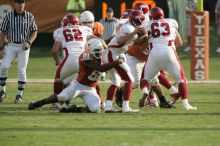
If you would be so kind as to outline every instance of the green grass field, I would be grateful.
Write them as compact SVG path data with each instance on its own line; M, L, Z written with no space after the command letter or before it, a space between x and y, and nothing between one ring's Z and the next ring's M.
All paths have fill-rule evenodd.
M17 84L7 84L7 97L4 102L0 104L0 146L70 146L74 145L79 146L164 146L220 146L220 84L189 84L189 92L190 102L193 106L197 106L198 111L186 111L182 110L180 101L177 104L177 109L152 109L144 108L138 113L124 114L120 113L114 114L106 114L102 111L97 114L61 114L56 111L49 110L47 106L34 111L27 111L28 102L49 96L52 92L52 84L27 84L25 90L23 103L19 104L13 104L17 88ZM40 79L52 79L56 68L47 48L34 48L31 52L27 73L29 78ZM215 53L215 46L220 45L219 42L210 41L211 45L210 62L210 80L220 80L220 55ZM190 79L190 64L189 55L180 50L179 53L187 78ZM133 91L131 107L137 108L137 101L140 96L140 88ZM17 72L16 63L14 63L9 72L9 78L17 78ZM107 84L103 84L101 87L103 97L106 97ZM73 101L82 105L81 99ZM167 96L167 91L165 90Z
M161 145L172 146L218 146L220 142L220 100L219 95L220 84L206 84L204 90L204 84L189 84L191 104L198 107L198 111L183 111L180 102L177 103L177 109L152 109L144 108L138 113L124 114L120 113L114 114L106 114L102 111L97 114L62 114L49 110L49 106L46 106L38 110L32 111L27 111L27 104L31 101L50 95L52 91L52 86L49 84L37 84L27 85L24 102L16 106L13 102L17 86L11 83L8 87L7 99L0 106L0 146L37 146L41 145L66 146L74 145L79 146L95 146L99 145L106 146L147 146L157 146ZM137 107L137 101L140 96L140 92L138 89L133 91L133 97L131 103L131 107ZM102 94L105 95L106 89L108 86L104 84L102 87ZM82 104L81 100L74 101L79 104Z

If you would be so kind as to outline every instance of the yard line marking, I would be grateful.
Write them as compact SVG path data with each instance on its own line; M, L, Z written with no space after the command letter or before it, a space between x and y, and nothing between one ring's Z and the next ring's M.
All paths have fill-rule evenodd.
M29 84L50 84L54 82L54 79L27 79L26 83ZM189 80L188 83L191 84L220 84L220 80L200 80L202 81L198 80ZM17 79L9 79L8 78L7 83L12 84L17 84ZM99 81L99 83L104 84L110 84L111 82L110 80L106 80L104 81Z

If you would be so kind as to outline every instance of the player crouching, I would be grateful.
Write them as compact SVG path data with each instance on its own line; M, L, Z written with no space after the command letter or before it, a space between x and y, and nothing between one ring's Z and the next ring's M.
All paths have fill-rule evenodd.
M35 102L31 102L28 107L29 110L33 110L42 106L46 104L48 104L60 101L62 102L64 101L68 101L77 97L81 97L86 105L88 107L83 107L73 106L68 109L61 109L60 112L99 112L99 111L101 107L99 95L97 93L96 88L98 85L98 81L99 75L103 72L108 70L122 63L124 60L120 58L117 60L110 63L105 64L101 64L102 60L101 59L102 44L98 39L94 38L89 40L88 43L89 52L85 52L80 55L79 60L79 73L75 82L73 82L59 94L58 95L54 94L48 97L41 100Z

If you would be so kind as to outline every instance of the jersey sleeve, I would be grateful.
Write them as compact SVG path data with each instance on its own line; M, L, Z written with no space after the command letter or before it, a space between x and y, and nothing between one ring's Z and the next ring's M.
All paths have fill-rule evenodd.
M116 38L117 37L126 36L128 34L129 34L134 31L134 30L135 29L130 26L126 24L124 25L122 25L122 26L117 34Z
M9 19L8 18L9 12L4 18L1 24L0 25L0 30L4 32L6 32L8 30L9 26Z
M175 29L176 27L176 30L178 30L178 26L179 28L178 23L176 20L172 19L172 24Z
M53 34L54 40L58 42L62 42L62 29L58 29L56 30L55 30Z
M31 18L30 27L31 25L30 30L32 32L37 31L37 27L36 22L34 17L30 12Z
M89 36L93 35L93 32L91 28L86 26L81 26L81 31L85 34L87 39L89 38Z

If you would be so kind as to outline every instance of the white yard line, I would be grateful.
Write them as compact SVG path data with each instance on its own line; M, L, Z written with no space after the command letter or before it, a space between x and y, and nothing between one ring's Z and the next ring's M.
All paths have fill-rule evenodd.
M27 79L26 83L29 84L49 84L53 83L54 79ZM188 83L191 84L220 84L220 80L209 80L199 81L193 80L189 80ZM9 79L8 78L7 83L12 84L17 84L17 79ZM105 80L107 81L99 81L99 83L110 83L110 80Z

